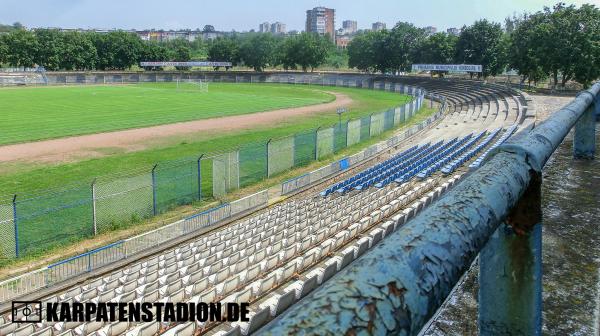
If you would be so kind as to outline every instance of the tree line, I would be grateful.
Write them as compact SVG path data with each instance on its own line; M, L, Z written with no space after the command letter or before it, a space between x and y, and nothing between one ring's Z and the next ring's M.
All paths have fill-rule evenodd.
M333 66L342 65L335 57L339 56L333 44L327 37L309 33L304 33L286 38L268 34L251 33L247 34L236 34L207 41L199 39L192 42L182 39L176 39L164 42L144 41L135 33L120 31L106 33L84 32L64 32L54 29L38 29L30 31L23 29L13 29L8 33L0 34L0 64L22 67L42 66L51 71L62 70L125 70L137 65L142 61L189 61L193 59L230 62L234 65L243 65L261 71L268 67L282 66L286 69L313 69L326 63L331 55Z
M563 86L572 79L586 86L600 76L600 10L593 5L585 4L578 8L560 3L555 6L532 14L527 13L507 18L504 27L499 23L480 20L469 26L464 26L459 36L440 33L428 36L424 30L409 23L399 22L392 29L358 34L349 44L347 50L337 50L328 36L306 33L286 37L260 33L235 33L209 41L177 39L165 42L143 41L136 34L120 31L103 34L91 32L62 32L50 29L25 30L18 22L8 27L9 33L0 33L0 63L28 67L39 65L49 70L126 70L142 61L178 61L203 60L231 62L235 66L246 66L259 71L273 67L309 71L324 65L336 68L346 66L369 72L394 73L410 71L413 63L466 64L480 64L484 67L480 77L496 76L507 70L515 70L520 76L522 82L536 83L549 78Z
M520 76L522 82L537 82L551 77L555 86L558 82L564 87L569 80L574 80L586 86L596 79L600 77L600 10L593 5L585 4L578 8L560 3L552 8L546 8L536 13L507 18L504 30L501 24L482 20L476 21L473 25L463 27L459 37L440 32L427 37L424 30L407 23L400 22L390 30L364 33L354 38L348 46L349 66L370 72L392 73L410 71L413 63L456 64L480 64L484 67L480 77L496 76L507 70L515 70Z
M184 40L175 40L163 43L143 41L135 34L122 31L116 31L103 34L92 32L64 32L54 29L37 29L33 31L22 29L15 29L9 33L0 35L0 63L8 64L12 66L25 67L42 66L51 71L62 70L124 70L138 64L141 60L184 61L191 59L194 45Z

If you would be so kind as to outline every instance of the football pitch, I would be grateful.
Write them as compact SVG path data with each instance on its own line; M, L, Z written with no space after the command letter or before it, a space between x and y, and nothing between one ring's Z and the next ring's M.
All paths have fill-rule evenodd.
M86 86L22 88L0 89L0 109L2 113L0 125L0 145L135 128L227 116L246 114L285 108L291 108L330 102L336 98L318 87L271 84L248 84L210 83L208 92L202 92L195 84L159 83L142 83L141 84L106 86L102 85Z

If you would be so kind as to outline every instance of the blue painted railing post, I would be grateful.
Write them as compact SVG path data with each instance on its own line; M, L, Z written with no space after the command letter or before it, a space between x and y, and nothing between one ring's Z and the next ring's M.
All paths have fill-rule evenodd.
M15 254L16 258L19 258L19 243L18 226L17 207L16 203L17 195L15 194L13 198L12 204L13 210L13 222L14 226L15 244Z
M532 181L523 197L519 201L508 217L507 224L501 224L490 238L480 254L479 293L479 332L480 336L505 334L516 335L541 335L542 317L542 252L541 184L541 178L537 175Z
M202 199L202 186L201 167L201 160L204 155L205 154L201 154L197 160L197 173L198 193L198 200L201 201Z
M593 97L593 100L577 122L575 126L573 150L575 159L593 159L595 154L596 141L595 132L595 106L597 103L597 97ZM592 95L591 93L585 91L579 94L585 94Z
M156 216L157 214L157 194L156 187L157 189L156 182L156 176L155 172L158 164L155 164L152 169L151 174L152 182L152 186L153 206L153 215Z
M596 120L600 121L600 95L599 93L596 97L595 102L595 110Z

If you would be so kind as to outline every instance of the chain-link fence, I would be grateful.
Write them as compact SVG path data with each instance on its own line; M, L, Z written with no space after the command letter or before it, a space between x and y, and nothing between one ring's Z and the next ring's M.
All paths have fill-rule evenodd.
M156 196L156 213L162 213L168 211L175 207L182 205L189 204L193 201L199 199L201 195L199 188L201 188L201 182L199 178L199 169L197 160L189 159L179 161L165 164L159 164L154 171L154 188Z
M325 159L348 147L370 139L405 122L415 113L423 98L420 92L415 99L405 105L353 120L342 120L334 125L297 133L288 137L266 141L246 144L230 151L161 163L138 172L116 177L106 177L94 181L35 196L18 195L14 200L0 201L0 259L13 258L40 252L52 247L68 244L91 236L120 228L131 223L136 223L179 206L202 200L224 197L230 191L248 186L296 167L304 166L316 160ZM272 82L365 87L395 91L403 90L415 93L412 87L392 85L386 81L375 81L359 76L296 74L249 75L223 74L208 78L189 74L186 76L211 81L238 82ZM177 75L135 74L97 74L93 76L80 74L67 75L63 78L54 75L53 80L57 82L86 84L99 81L103 83L173 81ZM325 174L340 168L333 164L320 170Z
M14 239L16 252L18 257L42 251L47 248L71 243L93 235L93 205L91 189L89 185L79 185L41 195L24 199L16 197L13 203L13 211L14 217L13 222L16 235Z
M93 183L94 197L94 209L96 225L96 233L101 233L119 228L124 223L135 223L152 216L156 213L157 204L156 199L155 181L153 171L108 181L101 181Z
M239 149L239 177L240 183L239 187L244 187L263 180L267 177L268 167L268 144L266 143L254 143L245 145Z
M16 236L14 221L14 209L12 204L9 203L0 205L0 258L4 259L13 258L17 257L16 244L15 240Z
M294 146L293 150L294 156L294 166L298 167L300 166L304 166L316 159L316 153L317 133L316 129L302 133L298 133L293 136L294 140Z

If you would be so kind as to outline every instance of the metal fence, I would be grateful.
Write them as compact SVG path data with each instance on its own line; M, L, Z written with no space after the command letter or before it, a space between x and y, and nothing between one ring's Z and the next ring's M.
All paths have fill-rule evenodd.
M392 137L383 142L371 146L362 151L350 156L334 162L329 165L320 168L316 170L288 180L284 181L281 186L281 192L283 195L292 193L321 180L329 176L346 169L398 144L403 140L413 135L417 132L432 124L442 116L443 111L440 106L440 110L430 117L415 126L408 129L404 132L398 135Z
M76 276L96 270L101 267L123 260L132 256L201 230L222 222L232 217L268 205L268 190L264 190L254 194L194 215L154 230L123 240L108 245L67 259L50 265L45 268L28 273L15 278L0 282L0 302L5 302L12 299L72 278Z
M371 80L371 76L351 75L272 74L266 75L245 74L241 75L226 74L208 76L197 74L188 77L201 77L207 81L228 81L289 83L374 88L412 94L414 98L411 102L355 120L342 121L331 126L305 131L283 138L244 145L231 151L160 163L148 168L116 177L101 177L89 183L79 183L59 190L47 191L38 195L16 195L5 201L0 201L0 259L17 258L34 254L47 249L68 244L131 224L195 201L222 198L229 192L255 183L297 167L306 165L313 161L325 159L346 148L367 140L404 123L414 116L422 105L425 92L416 87ZM95 74L49 75L51 83L88 83L107 82L170 81L176 79L175 75L143 74ZM323 177L339 169L334 165L318 171Z

